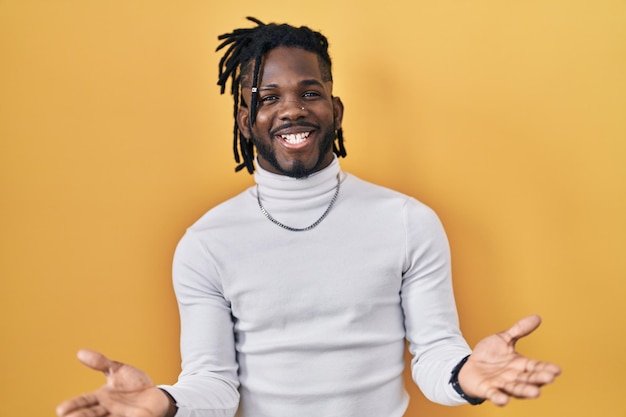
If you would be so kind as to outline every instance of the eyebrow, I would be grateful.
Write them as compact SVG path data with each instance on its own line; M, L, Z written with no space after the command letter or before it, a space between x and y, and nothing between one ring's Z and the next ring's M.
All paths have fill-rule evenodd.
M324 88L323 83L316 79L303 79L305 80L301 80L298 84L302 86L318 86ZM261 91L270 90L279 88L279 84L269 84L259 87L260 92Z

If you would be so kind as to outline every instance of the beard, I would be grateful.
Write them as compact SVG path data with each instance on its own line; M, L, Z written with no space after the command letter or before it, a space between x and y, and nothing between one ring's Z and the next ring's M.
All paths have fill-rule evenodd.
M336 135L334 125L322 133L321 139L318 144L318 158L315 164L308 169L303 161L299 159L294 160L289 169L282 167L277 160L274 148L270 143L266 143L252 136L251 140L255 147L258 154L276 169L280 174L298 179L306 178L313 173L320 170L329 152L332 152L332 148Z

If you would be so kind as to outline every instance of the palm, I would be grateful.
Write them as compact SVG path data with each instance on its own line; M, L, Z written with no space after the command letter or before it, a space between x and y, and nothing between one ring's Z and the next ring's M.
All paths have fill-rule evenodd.
M144 372L132 366L110 360L100 353L83 350L78 355L80 361L87 366L105 374L107 381L103 387L91 393L66 401L57 408L57 413L63 417L102 416L109 415L113 416L156 417L165 415L169 403L164 394L154 384Z
M478 343L468 361L461 370L459 377L459 381L463 389L469 396L488 399L497 405L506 405L511 397L518 398L535 398L540 396L540 387L551 382L560 374L560 368L553 364L524 357L515 350L515 345L517 341L533 332L541 324L541 319L537 316L530 316L521 320L508 330L489 336Z

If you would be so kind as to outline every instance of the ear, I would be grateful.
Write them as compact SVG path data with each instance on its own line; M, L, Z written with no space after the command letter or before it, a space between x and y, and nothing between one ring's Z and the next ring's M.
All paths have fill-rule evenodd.
M335 129L337 130L341 128L342 124L344 108L343 104L340 98L334 96L332 97L334 113Z
M249 125L249 108L243 106L239 106L237 114L237 122L239 130L246 140L250 140L251 135Z

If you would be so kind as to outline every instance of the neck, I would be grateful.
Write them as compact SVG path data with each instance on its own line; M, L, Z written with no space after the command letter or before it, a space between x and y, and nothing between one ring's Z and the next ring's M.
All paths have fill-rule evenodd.
M254 197L261 196L261 202L264 208L276 219L282 223L295 228L307 227L317 220L327 208L336 191L338 180L343 180L344 175L340 170L339 163L335 157L332 162L325 168L312 174L306 178L298 179L270 172L259 166L254 175L257 187Z

